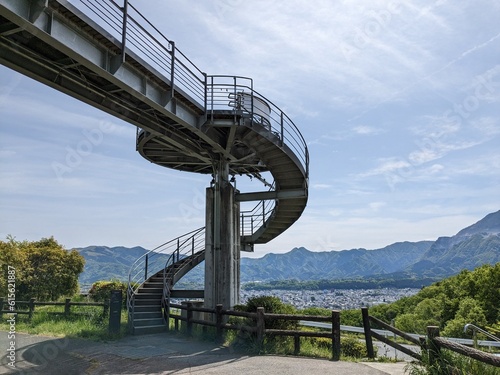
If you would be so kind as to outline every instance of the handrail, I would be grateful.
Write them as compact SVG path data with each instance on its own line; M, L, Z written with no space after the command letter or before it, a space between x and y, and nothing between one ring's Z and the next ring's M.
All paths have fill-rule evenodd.
M478 332L479 332L492 339L500 342L500 339L492 334L478 327L473 324L469 323L464 326L464 332L465 334L470 327L473 331L473 333Z
M282 147L287 146L297 156L307 179L309 174L309 154L307 144L303 136L292 120L277 106L264 96L253 89L253 80L247 77L220 75L207 75L206 95L207 99L207 118L212 119L217 111L224 110L229 111L235 115L247 116L252 119L254 123L260 124L268 128L269 132L269 139L273 139Z
M79 2L89 11L99 19L90 18L95 21L115 38L124 42L126 52L131 51L150 65L159 75L162 80L171 83L171 97L175 96L176 90L195 103L201 108L205 108L205 74L188 58L176 47L174 42L170 40L165 36L127 0L123 0L126 6L121 6L113 0L109 1L89 0L71 0L71 3ZM139 18L145 21L145 25L138 22Z
M204 227L202 227L175 238L151 250L140 257L133 263L129 270L128 278L127 297L127 306L129 313L133 314L134 308L134 299L133 297L140 285L150 277L155 274L165 266L165 263L174 252L179 248L178 244L182 241L184 241L199 232L204 230Z
M168 322L170 310L170 299L171 289L173 286L176 269L174 269L174 264L178 263L181 259L191 257L193 260L195 254L205 249L205 226L192 232L191 236L185 238L181 243L180 239L177 240L177 249L170 255L163 268L163 283L162 306L164 312L163 316L166 323Z

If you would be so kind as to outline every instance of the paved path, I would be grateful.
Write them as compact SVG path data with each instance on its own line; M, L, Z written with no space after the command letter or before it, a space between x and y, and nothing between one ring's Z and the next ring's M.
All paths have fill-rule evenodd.
M100 342L78 339L57 338L22 334L16 334L16 369L10 369L8 365L9 341L7 332L0 332L1 367L0 373L63 375L84 374L88 375L109 374L188 374L192 373L226 375L242 374L249 375L272 375L291 374L324 375L328 373L347 375L403 375L406 363L366 363L334 362L323 359L285 356L250 356L235 352L229 348L220 347L210 343L192 340L173 334L156 334L144 336L129 336L116 341Z

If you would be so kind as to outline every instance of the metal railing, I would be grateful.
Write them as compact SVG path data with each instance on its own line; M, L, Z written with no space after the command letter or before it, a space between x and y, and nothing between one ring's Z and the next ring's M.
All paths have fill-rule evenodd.
M473 333L474 341L475 343L477 340L477 333L480 333L491 339L495 341L500 342L499 338L475 325L470 323L469 323L464 326L464 333L468 332L466 331L470 329L471 329Z
M253 79L246 77L219 75L208 75L206 89L206 104L207 118L212 120L218 111L227 111L237 117L244 118L249 118L252 120L251 124L260 125L269 131L267 138L282 147L288 147L297 158L304 170L306 178L309 176L309 154L307 144L298 128L286 114L268 99L253 89Z
M254 206L252 210L241 211L240 216L240 230L241 236L251 236L261 228L265 227L269 219L273 216L276 205L276 200L262 200Z
M133 297L142 283L165 268L168 262L171 258L173 254L179 254L179 245L188 241L194 236L202 232L204 233L204 227L202 227L171 240L159 246L140 257L133 263L129 271L127 293L127 307L130 315L134 313L134 299ZM133 315L131 315L129 321L132 321Z
M116 39L121 42L122 54L121 59L125 61L124 51L131 56L138 57L145 62L152 71L162 80L169 84L171 89L170 98L175 97L176 91L203 109L205 104L205 97L206 75L187 57L176 47L174 42L166 37L128 1L124 0L121 5L113 0L70 0L73 5L81 4L85 7L78 8Z
M177 239L177 247L174 252L170 255L163 268L163 284L162 307L164 310L165 314L163 315L165 320L168 321L168 316L170 309L170 295L174 283L174 279L177 269L172 266L177 263L178 263L183 259L191 257L192 260L195 255L205 249L205 227L202 227L184 236Z

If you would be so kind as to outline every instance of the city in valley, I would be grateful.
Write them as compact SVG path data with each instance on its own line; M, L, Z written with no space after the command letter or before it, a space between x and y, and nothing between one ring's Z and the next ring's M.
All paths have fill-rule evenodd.
M411 288L382 288L380 289L345 289L323 290L241 290L240 295L240 303L245 304L249 298L260 296L276 296L283 302L294 306L299 309L314 307L318 307L335 310L356 309L362 307L367 307L385 303L390 303L402 298L416 294L421 289Z

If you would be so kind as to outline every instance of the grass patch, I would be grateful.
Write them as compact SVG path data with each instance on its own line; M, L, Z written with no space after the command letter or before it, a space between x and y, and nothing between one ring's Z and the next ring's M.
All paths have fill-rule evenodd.
M127 332L127 315L126 311L122 311L121 316L121 325L119 334L112 334L108 333L109 316L103 316L103 307L97 306L71 306L71 312L68 316L64 316L64 306L36 306L32 319L30 320L27 314L18 314L16 318L16 332L36 335L83 338L99 341L116 339L125 336ZM10 326L7 324L6 319L2 319L0 326L0 330L9 330ZM85 301L79 298L80 302ZM9 315L5 314L4 318Z
M500 375L500 368L489 365L451 351L442 348L440 359L436 361L433 365L430 364L428 356L424 353L422 360L422 362L412 362L407 365L404 372L413 375L447 375L451 374L456 375L474 374L487 375Z

